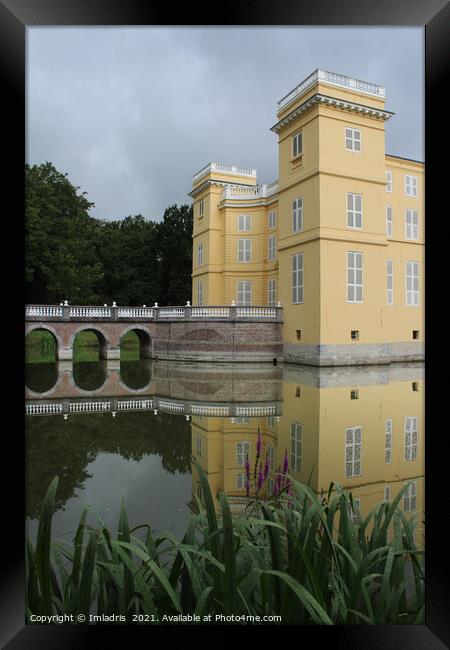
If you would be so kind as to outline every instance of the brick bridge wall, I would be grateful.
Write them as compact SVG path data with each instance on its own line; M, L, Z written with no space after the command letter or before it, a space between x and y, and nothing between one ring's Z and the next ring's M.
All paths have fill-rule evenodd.
M25 322L25 333L38 329L45 329L53 333L57 342L57 357L61 360L71 360L73 356L73 346L76 335L83 330L91 330L97 332L101 345L101 357L108 359L120 359L120 340L128 331L133 330L140 334L141 346L141 355L156 359L191 361L248 362L271 362L275 359L281 361L283 356L282 322L276 321L190 321L123 322L110 322L99 320L73 320L67 321L30 319Z

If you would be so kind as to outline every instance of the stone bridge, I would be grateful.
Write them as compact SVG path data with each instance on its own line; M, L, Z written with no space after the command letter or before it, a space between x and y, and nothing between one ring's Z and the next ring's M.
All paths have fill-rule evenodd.
M56 357L61 360L72 360L75 337L82 331L93 331L97 337L100 347L100 357L106 359L120 359L120 343L123 336L132 330L136 333L140 342L140 356L155 359L190 361L248 362L265 362L282 361L283 355L282 324L282 307L235 306L219 306L197 307L191 305L162 307L119 307L114 302L112 306L73 306L66 303L59 305L26 305L25 310L25 334L37 329L50 331L56 341Z

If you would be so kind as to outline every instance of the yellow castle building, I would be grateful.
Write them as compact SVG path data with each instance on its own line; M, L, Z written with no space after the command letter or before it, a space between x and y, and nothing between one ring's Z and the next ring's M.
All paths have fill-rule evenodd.
M424 359L424 163L385 153L385 122L395 114L385 109L385 88L379 85L318 69L278 102L277 121L271 130L279 136L279 179L268 186L257 183L256 169L230 164L210 163L193 176L193 247L192 300L194 305L282 305L284 361L316 365L345 365Z

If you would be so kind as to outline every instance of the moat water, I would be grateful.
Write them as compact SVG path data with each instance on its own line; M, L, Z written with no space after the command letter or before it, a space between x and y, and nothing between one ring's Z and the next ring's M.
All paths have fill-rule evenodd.
M174 364L144 360L119 363L99 361L26 364L26 494L28 533L35 539L43 495L54 476L58 476L57 507L53 522L53 537L72 541L84 505L89 506L91 524L98 517L115 531L122 498L126 505L131 527L148 522L155 531L169 530L179 536L184 533L193 499L201 498L199 478L191 458L195 457L206 473L214 498L223 490L236 505L245 499L243 458L246 452L254 459L258 430L262 436L264 457L268 452L272 463L266 492L271 491L276 471L288 452L289 470L296 479L310 484L317 493L326 492L332 480L352 492L362 515L366 515L378 502L393 498L407 481L413 481L400 505L408 517L417 516L416 542L423 545L424 469L424 364L322 369L289 365L275 367L268 365Z

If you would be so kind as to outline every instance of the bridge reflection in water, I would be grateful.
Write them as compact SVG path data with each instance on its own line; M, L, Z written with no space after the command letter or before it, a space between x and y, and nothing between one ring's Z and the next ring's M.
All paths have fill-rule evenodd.
M295 366L178 364L143 360L132 368L114 361L103 362L105 380L96 390L87 390L76 385L72 362L59 362L56 382L39 395L32 387L26 389L26 413L31 416L53 416L28 419L28 475L32 485L29 517L36 517L43 492L54 474L61 474L60 507L88 485L97 454L115 454L141 463L145 457L159 456L166 474L183 485L171 501L174 510L168 516L174 526L183 525L187 516L186 502L193 496L202 497L198 475L190 460L193 453L207 475L218 508L217 494L223 490L230 498L234 512L241 512L245 506L245 454L249 453L250 463L254 462L258 430L262 432L263 456L268 453L271 467L265 492L272 490L276 472L288 450L290 472L295 478L310 485L319 494L327 492L331 480L352 491L361 514L367 515L378 502L393 500L406 481L414 481L400 504L406 515L418 517L416 542L423 545L424 471L424 365L415 363L375 367L321 368ZM41 463L43 438L57 453L52 464ZM151 500L155 495L137 495L139 481L133 473L134 492L129 490L128 499ZM157 508L167 511L167 506L155 501L153 526L164 525ZM167 481L150 487L160 495L169 489ZM133 376L132 387L124 382L127 374ZM118 503L108 503L108 508L118 508ZM71 447L75 438L76 454ZM138 465L132 470L139 476Z

